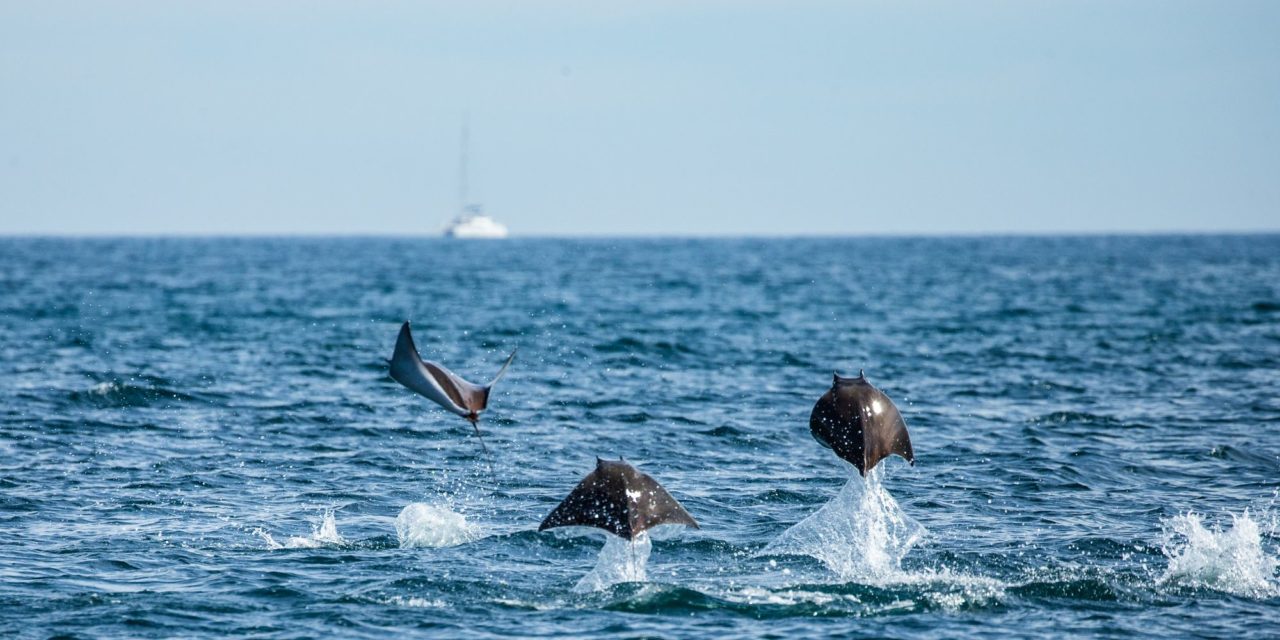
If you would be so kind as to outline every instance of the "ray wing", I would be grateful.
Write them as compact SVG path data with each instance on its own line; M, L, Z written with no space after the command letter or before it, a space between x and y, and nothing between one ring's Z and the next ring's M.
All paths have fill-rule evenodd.
M411 390L437 403L448 411L465 417L471 412L462 405L472 393L459 393L458 382L467 383L437 364L423 361L418 353L412 338L409 323L405 322L401 328L390 364L390 376Z
M562 526L584 526L600 528L627 539L632 537L625 499L619 499L618 494L624 490L622 483L611 477L598 466L546 517L539 527L539 531Z
M904 420L893 402L882 392L867 381L861 371L858 378L842 378L836 374L832 387L815 405L810 418L811 432L820 443L831 449L841 458L855 465L863 477L886 457L895 453L914 465L913 450Z
M491 388L496 385L499 380L503 377L514 359L516 355L517 349L512 352L499 371L485 388Z
M866 470L873 469L880 461L892 454L897 454L914 466L914 457L911 443L905 422L896 408L891 403L883 413L871 416L867 421L864 450Z
M671 494L654 479L646 474L632 468L636 475L628 483L627 491L630 504L631 531L633 535L659 525L668 524L681 524L695 528L701 528L696 521Z
M663 524L682 524L699 529L698 524L679 503L655 480L624 461L604 461L597 458L597 466L541 524L538 531L563 526L584 526L600 528L628 540L648 529Z

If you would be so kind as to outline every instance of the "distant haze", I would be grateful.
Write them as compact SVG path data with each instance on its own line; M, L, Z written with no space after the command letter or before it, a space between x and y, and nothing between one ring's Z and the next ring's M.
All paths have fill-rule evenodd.
M465 112L471 122L471 194L516 235L731 235L1231 231L1280 229L1280 2L1158 2L473 2L7 2L0 5L0 234L434 234L458 209L459 132Z

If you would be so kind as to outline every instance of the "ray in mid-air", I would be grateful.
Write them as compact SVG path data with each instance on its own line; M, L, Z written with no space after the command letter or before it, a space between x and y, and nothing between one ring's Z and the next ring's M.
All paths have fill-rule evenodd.
M680 524L700 529L698 524L679 502L654 479L623 460L607 461L597 458L596 466L544 520L539 527L539 531L556 527L573 526L597 527L629 541L652 527L665 524Z
M905 422L893 402L882 392L867 381L862 370L857 378L844 378L835 373L832 387L818 401L812 410L810 422L811 434L822 445L833 450L836 455L854 465L864 477L883 459L895 453L914 465L914 454Z
M469 382L437 363L423 360L418 353L411 334L410 325L407 320L401 327L392 357L389 361L391 377L409 389L435 402L447 410L465 418L471 423L483 447L488 452L478 428L479 413L486 410L491 389L503 376L516 355L513 351L495 377L487 385L479 385Z

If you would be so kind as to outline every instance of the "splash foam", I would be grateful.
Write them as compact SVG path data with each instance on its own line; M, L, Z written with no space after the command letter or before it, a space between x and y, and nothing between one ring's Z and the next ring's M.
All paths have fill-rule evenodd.
M805 555L818 559L842 580L869 579L883 580L900 572L901 561L910 549L927 533L923 526L907 515L880 482L880 469L874 469L865 480L855 473L838 495L813 514L785 531L756 555Z
M1275 581L1275 572L1279 562L1263 549L1261 528L1247 508L1241 515L1230 514L1231 526L1225 530L1216 524L1206 528L1202 515L1191 512L1162 521L1165 530L1162 550L1170 561L1160 582L1206 588L1248 597L1270 597L1280 594L1280 586Z
M580 579L573 589L577 592L586 592L602 590L617 584L628 582L645 582L647 578L647 563L653 546L647 532L642 532L629 541L613 535L607 535L605 544L601 550L594 568Z
M341 545L345 543L345 539L338 533L336 526L336 520L332 509L327 509L323 513L319 522L313 524L312 533L309 537L290 536L283 545L276 541L271 534L261 529L256 529L255 533L264 540L271 550L282 549L315 548L327 545Z
M482 537L479 527L469 522L464 515L444 506L421 503L411 503L402 509L396 520L395 525L399 543L402 548L424 547L429 548L449 547L474 541Z

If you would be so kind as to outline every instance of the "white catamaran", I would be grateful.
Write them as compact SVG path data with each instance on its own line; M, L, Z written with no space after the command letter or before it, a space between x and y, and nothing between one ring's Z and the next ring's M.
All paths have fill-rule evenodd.
M468 203L468 185L467 181L469 133L467 124L464 122L461 141L459 198L460 204L460 213L443 230L444 237L473 239L477 238L488 239L506 238L508 234L507 227L483 213L481 204Z

